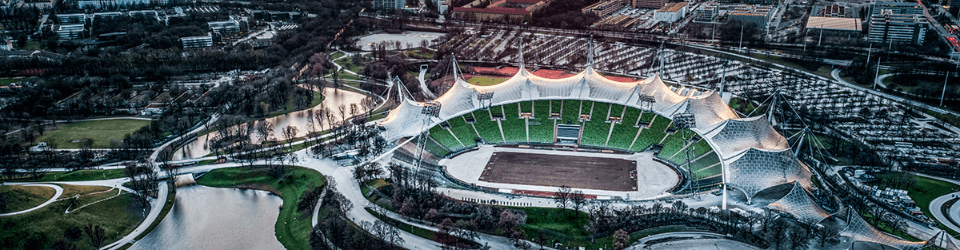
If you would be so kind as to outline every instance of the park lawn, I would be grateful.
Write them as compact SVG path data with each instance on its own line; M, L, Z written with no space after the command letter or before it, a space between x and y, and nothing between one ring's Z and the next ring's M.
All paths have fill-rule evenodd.
M507 78L495 78L479 76L474 76L467 80L467 82L475 85L482 86L489 86L498 84L503 82L507 80Z
M427 49L426 52L421 52L421 49L415 49L411 50L408 50L403 53L409 57L414 57L418 58L431 59L434 57L435 53L433 50Z
M57 193L53 188L41 186L22 186L14 185L15 186L5 185L0 187L0 195L3 195L6 199L6 208L1 213L20 211L35 207L52 198Z
M126 177L124 173L124 169L114 169L102 170L89 169L85 170L81 170L66 172L50 172L45 174L39 181L43 182L66 181L82 181L103 180L121 178Z
M916 206L919 207L924 214L932 218L932 215L929 210L930 203L936 198L956 191L960 188L960 186L947 182L920 176L915 176L917 184L908 189L908 195L916 202Z
M70 206L70 202L66 200L54 202L47 206L25 214L0 218L0 245L16 249L27 248L23 245L30 237L39 240L45 249L62 237L67 230L73 228L81 228L88 225L98 225L104 228L106 237L105 244L113 243L132 231L142 222L147 210L137 202L132 194L126 193L115 198L103 201L65 215L64 211ZM89 246L89 238L82 235L79 239L71 241L75 246ZM73 206L81 206L85 204L78 203Z
M587 236L590 234L582 227L587 224L589 215L583 212L570 209L562 210L558 208L521 207L508 207L510 208L524 211L527 215L527 220L524 226L534 229L534 233L538 229L545 229L575 237L580 236Z
M93 148L109 148L111 140L122 140L125 136L134 132L141 128L149 125L152 121L131 119L113 119L111 120L105 120L85 121L61 125L58 129L44 133L43 135L37 138L34 142L41 142L56 143L55 148L62 149L79 149L83 145L79 142L70 142L76 140L93 139Z
M898 231L894 233L893 227L892 228L882 221L878 221L878 225L873 225L878 229L882 231L896 236L908 241L916 242L920 242L921 240L914 237L908 234ZM872 221L874 216L872 214L865 212L861 212L861 215L864 220L868 222Z
M298 111L302 109L296 109L293 103L294 98L290 97L292 98L288 98L288 102L285 104L285 108L282 110L274 111L269 113L267 118L274 117L287 114L293 112ZM323 94L317 91L314 91L313 99L311 101L310 105L304 109L308 109L314 107L318 105L324 100Z
M924 112L954 126L960 127L960 117L955 116L951 114L941 114L931 110L928 110Z
M176 197L176 190L173 183L167 181L168 189L168 194L165 201L164 206L161 210L156 220L152 222L150 226L139 235L135 237L135 240L139 240L143 238L150 232L156 228L162 221L172 208L175 203Z
M56 184L65 190L61 196L62 197L71 197L77 195L81 195L94 193L101 192L111 189L110 187L98 186L84 186L76 185Z
M4 78L0 78L0 86L8 86L14 83L17 83L22 81L22 79Z
M277 194L284 200L275 227L275 232L278 239L287 249L310 249L309 238L312 232L311 217L312 210L301 213L296 211L298 202L303 194L326 184L326 181L322 174L314 170L301 167L287 166L286 171L289 179L285 180L278 179L270 176L267 168L257 167L239 167L216 169L209 172L197 180L198 184L207 186L224 188L237 187L252 188L264 190Z

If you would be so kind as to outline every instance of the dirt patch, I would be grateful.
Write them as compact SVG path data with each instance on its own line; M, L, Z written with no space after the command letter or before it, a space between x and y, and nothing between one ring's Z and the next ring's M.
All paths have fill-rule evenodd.
M637 163L633 161L621 159L524 153L504 152L497 152L492 155L479 180L487 182L532 185L557 187L565 185L573 188L618 191L636 191L637 187L636 175Z

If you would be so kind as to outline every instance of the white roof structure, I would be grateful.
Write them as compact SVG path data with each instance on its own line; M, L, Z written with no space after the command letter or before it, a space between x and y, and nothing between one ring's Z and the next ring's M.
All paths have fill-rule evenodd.
M709 138L715 143L714 150L720 152L721 155L734 155L738 152L751 148L775 150L780 150L789 148L788 141L773 128L764 116L758 116L746 118L729 119L719 123L709 128L702 130L704 137Z
M560 79L549 79L537 76L526 70L521 63L518 73L502 83L490 86L478 86L470 84L457 77L452 87L434 101L441 105L439 117L431 117L421 113L424 105L407 98L379 124L386 130L381 135L390 142L401 138L414 136L445 121L486 107L533 100L584 100L611 103L642 109L651 108L654 113L669 118L681 113L692 113L696 121L696 131L714 148L722 160L726 183L744 192L750 200L760 190L782 184L796 182L809 186L810 171L799 162L789 148L785 139L780 135L761 117L741 118L712 90L696 96L683 96L673 91L657 76L634 82L619 82L605 78L590 66L578 74ZM640 103L643 96L648 96L655 100L652 104ZM489 100L480 100L481 95L491 95Z
M802 221L811 220L818 223L829 216L829 214L819 207L816 202L812 199L803 187L799 183L795 183L793 188L783 197L779 200L767 206L790 214Z
M876 243L892 247L903 250L918 250L923 248L926 244L926 242L913 242L900 239L880 231L869 225L859 214L854 208L846 208L847 214L846 227L840 231L840 235L848 237L855 241Z
M722 159L724 166L724 175L725 181L728 185L744 192L749 200L758 193L763 190L772 187L793 182L798 182L802 185L809 186L810 171L803 165L799 162L794 154L790 149L776 150L768 150L753 148L749 148L732 157Z

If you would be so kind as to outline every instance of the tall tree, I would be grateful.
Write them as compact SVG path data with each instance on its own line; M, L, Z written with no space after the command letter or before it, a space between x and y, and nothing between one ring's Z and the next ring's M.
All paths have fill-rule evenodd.
M557 207L563 210L565 210L567 207L571 192L571 188L565 185L562 185L562 186L558 188L557 192L555 192L553 196L554 202L555 202Z
M83 228L86 235L90 238L90 244L93 248L98 249L102 246L106 238L105 231L101 226L97 225L89 225Z

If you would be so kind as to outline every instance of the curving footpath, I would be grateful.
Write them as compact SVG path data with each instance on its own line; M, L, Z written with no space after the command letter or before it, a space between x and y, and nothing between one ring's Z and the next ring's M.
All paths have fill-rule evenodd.
M935 219L955 232L960 232L960 213L960 206L957 206L956 203L947 204L947 202L955 198L960 198L960 192L952 192L936 198L930 203L929 210ZM956 180L923 174L915 173L920 176L960 185L960 181ZM946 205L951 205L946 208L949 214L943 214L943 207Z
M12 184L6 184L8 185L31 186L36 186L49 187L55 189L56 192L54 196L45 202L35 207L28 209L15 212L0 214L0 217L5 216L10 216L17 215L30 212L44 207L56 201L62 195L64 190L60 186L49 184L41 184L35 183L25 184L16 183Z

